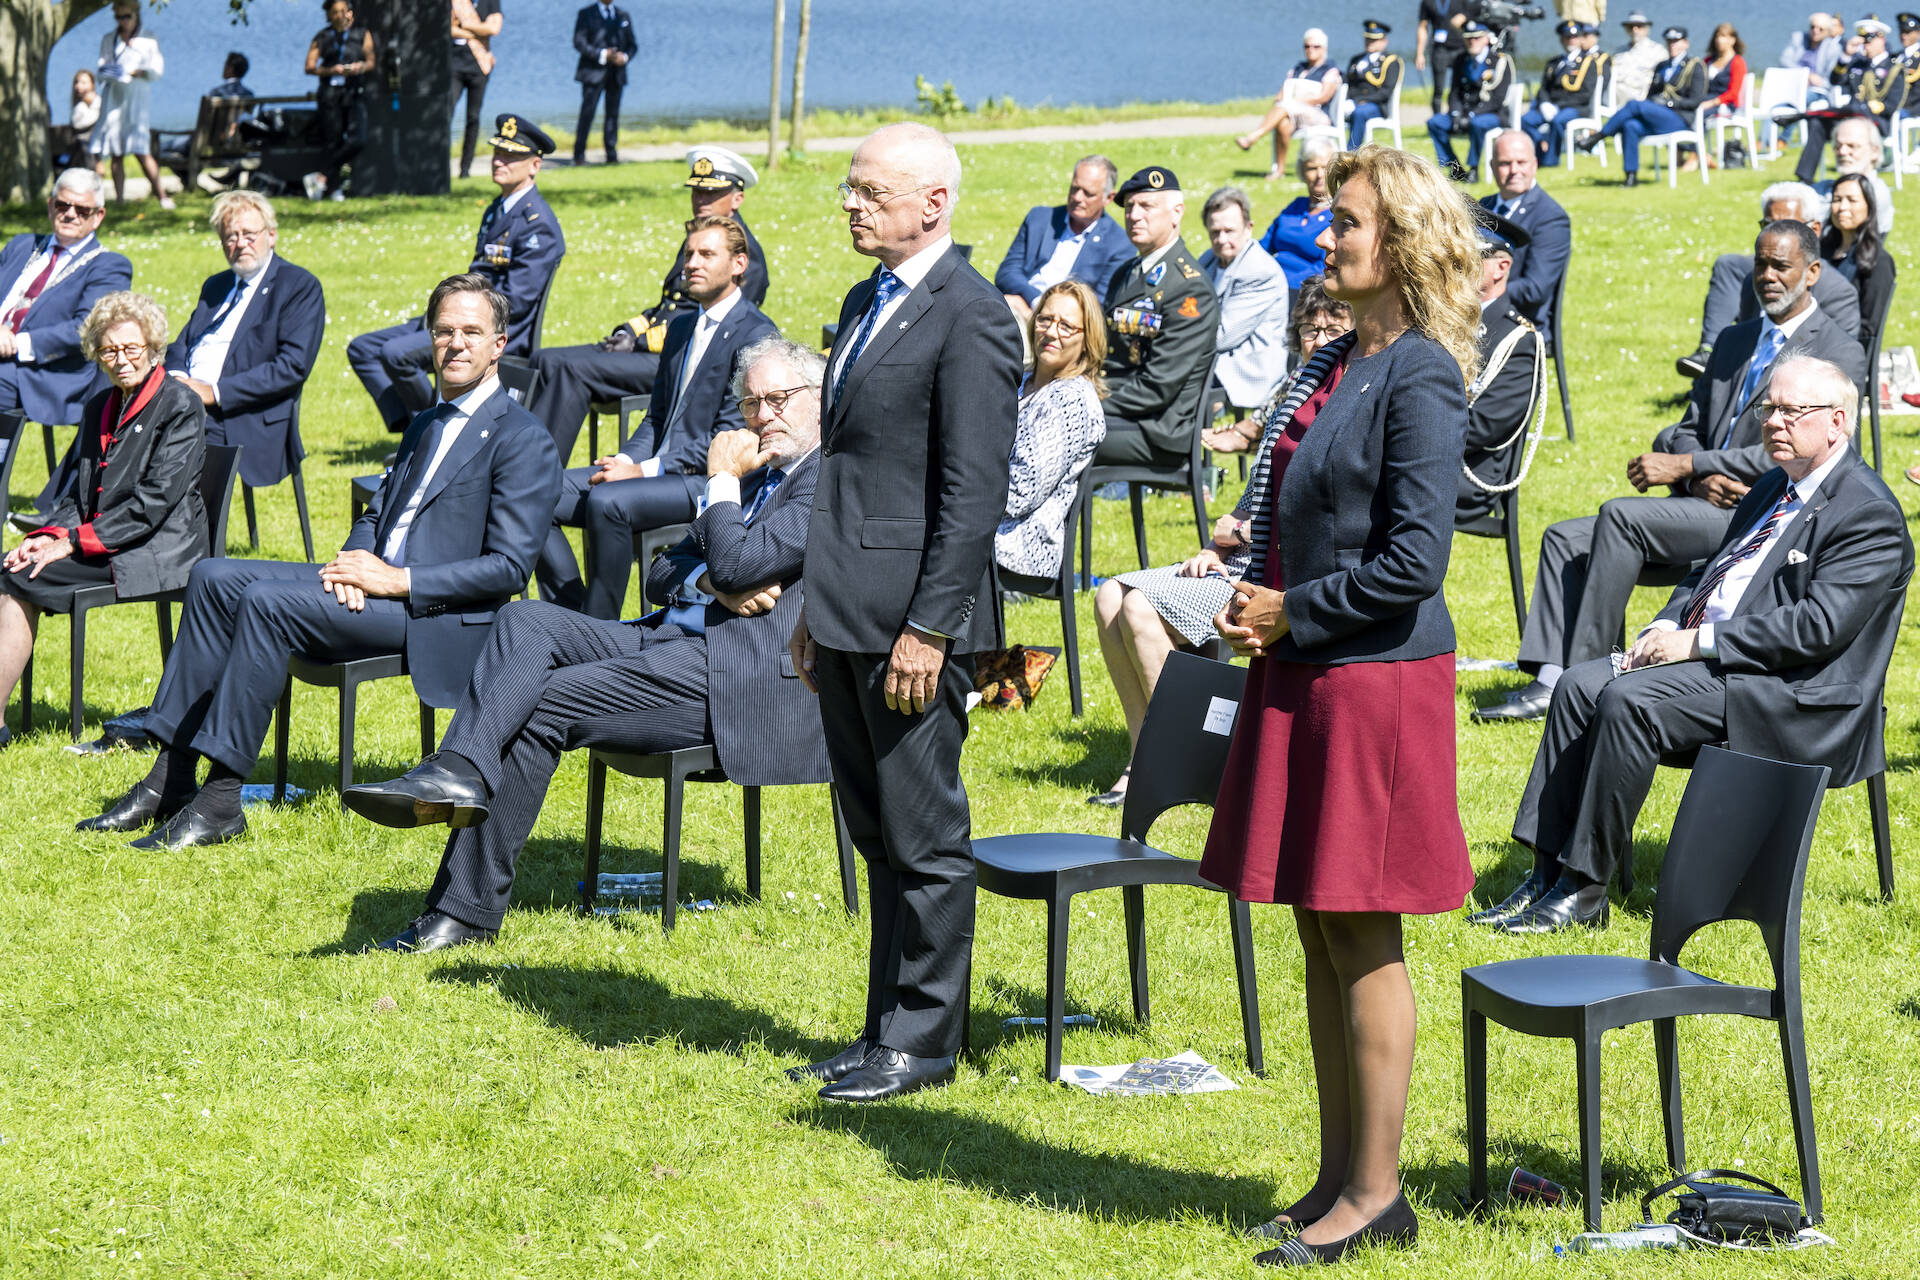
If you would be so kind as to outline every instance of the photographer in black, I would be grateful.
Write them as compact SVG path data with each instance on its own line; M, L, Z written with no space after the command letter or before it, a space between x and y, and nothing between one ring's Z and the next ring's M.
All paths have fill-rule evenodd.
M328 153L327 168L306 176L305 189L309 199L343 199L341 169L352 162L363 146L366 133L366 119L362 88L377 66L371 31L356 24L351 0L323 0L328 25L314 36L306 56L305 73L318 77L317 112L320 133Z

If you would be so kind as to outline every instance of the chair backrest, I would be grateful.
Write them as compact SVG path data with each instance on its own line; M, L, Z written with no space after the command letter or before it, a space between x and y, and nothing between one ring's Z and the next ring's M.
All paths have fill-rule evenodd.
M209 558L225 557L228 519L242 450L240 446L207 445L204 450L203 465L199 488L208 524Z
M1868 355L1866 393L1877 398L1879 356L1882 346L1887 319L1890 313L1893 296L1897 289L1897 268L1893 279L1875 314L1866 318L1869 325L1867 351ZM1880 250L1883 254L1889 252L1884 244ZM1889 266L1895 265L1890 258Z
M1748 72L1743 79L1736 107L1739 112L1750 115L1754 103L1757 79L1753 73Z
M1698 753L1670 834L1652 920L1650 950L1654 961L1676 964L1687 941L1705 926L1725 920L1747 920L1758 927L1769 951L1778 990L1797 993L1801 899L1810 846L1830 772L1827 767L1790 764L1708 746Z
M1811 73L1805 67L1793 68L1771 67L1766 69L1761 80L1756 108L1758 114L1771 115L1776 107L1796 112L1804 111L1807 107Z
M1193 476L1199 476L1204 465L1206 452L1202 437L1203 430L1211 424L1213 405L1224 397L1224 391L1217 379L1217 355L1210 362L1202 386L1202 392L1196 409L1189 440L1189 467Z
M1144 841L1154 822L1168 810L1184 804L1212 804L1217 795L1244 690L1246 669L1175 650L1169 655L1153 692L1134 755L1122 816L1122 836Z
M541 349L541 337L545 315L559 268L556 264L536 302L529 320L528 337L529 344L527 354L529 358Z
M1507 90L1502 112L1503 123L1510 129L1520 129L1525 98L1524 88L1517 78Z
M1547 343L1547 352L1549 356L1562 350L1562 319L1565 308L1565 296L1571 263L1556 280L1551 299L1547 322L1543 327L1543 336Z
M629 437L631 421L636 417L643 419L650 410L651 394L634 394L621 397L618 415L617 430L618 434L614 443L616 448Z
M502 386L514 401L524 408L530 400L537 377L537 372L531 364L518 358L503 357L496 365L496 371Z

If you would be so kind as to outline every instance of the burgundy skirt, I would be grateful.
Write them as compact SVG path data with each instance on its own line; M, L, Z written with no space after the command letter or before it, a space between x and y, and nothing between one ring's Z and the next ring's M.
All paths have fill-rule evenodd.
M1312 665L1265 658L1253 660L1200 871L1206 879L1245 901L1289 904L1320 911L1431 914L1455 910L1463 903L1474 882L1457 802L1454 656L1450 653L1415 661Z

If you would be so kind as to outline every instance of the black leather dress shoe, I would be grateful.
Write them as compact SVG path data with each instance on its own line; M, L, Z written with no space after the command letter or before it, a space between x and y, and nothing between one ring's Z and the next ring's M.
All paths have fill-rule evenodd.
M1553 690L1537 680L1510 695L1502 702L1477 709L1469 716L1473 721L1482 723L1529 721L1544 718L1551 704Z
M487 818L489 796L484 783L476 777L445 767L435 752L405 774L385 782L354 785L342 792L342 803L348 809L381 824L397 828L410 828L442 822L457 830L478 825Z
M247 825L244 815L236 813L230 819L214 820L204 817L191 803L144 836L130 843L135 849L178 849L224 843L245 833Z
M1586 135L1572 145L1583 154L1592 154L1603 140L1595 133Z
M1561 883L1540 899L1520 912L1499 922L1495 927L1503 932L1517 934L1537 934L1553 932L1577 926L1604 929L1609 924L1609 907L1605 885L1588 885L1577 888Z
M1697 379L1705 374L1711 354L1711 346L1702 345L1695 352L1679 358L1676 362L1676 370L1681 376L1691 379Z
M1494 925L1523 911L1548 894L1552 888L1552 882L1536 870L1530 873L1505 899L1491 907L1472 913L1466 917L1467 923L1479 925Z
M836 1083L857 1070L871 1053L871 1047L867 1039L863 1036L829 1059L789 1069L786 1073L787 1078L796 1083L813 1082Z
M904 1095L922 1089L947 1085L956 1077L956 1058L951 1055L940 1057L917 1057L879 1045L871 1052L861 1066L840 1080L821 1089L818 1096L827 1102L870 1103Z
M1419 1223L1403 1193L1381 1214L1353 1234L1324 1244L1308 1244L1296 1238L1285 1241L1276 1248L1257 1254L1254 1260L1258 1265L1279 1267L1313 1265L1338 1261L1350 1250L1363 1246L1411 1248L1417 1239Z
M1639 184L1639 175L1637 171L1630 171L1624 174L1624 181L1623 185L1628 188L1636 188Z
M430 952L470 943L492 942L497 934L497 930L477 928L440 911L431 911L417 918L402 932L367 949L381 951Z
M181 811L191 799L189 795L170 800L148 786L144 780L138 782L103 812L76 824L77 831L125 832L143 828L156 821L165 821Z

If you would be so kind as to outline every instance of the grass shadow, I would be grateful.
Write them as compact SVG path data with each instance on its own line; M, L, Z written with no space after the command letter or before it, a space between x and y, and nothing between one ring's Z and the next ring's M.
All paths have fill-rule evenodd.
M400 434L382 434L379 438L363 441L324 445L313 452L323 457L331 467L367 467L369 474L379 472L385 467L385 458L396 450L400 438Z
M1131 745L1123 727L1074 725L1071 729L1055 730L1054 738L1062 747L1049 762L1021 763L1009 767L1009 774L1026 782L1058 786L1079 790L1105 790L1125 767L1131 755Z
M1920 994L1910 994L1894 1005L1894 1011L1897 1015L1920 1022Z
M1532 1215L1541 1207L1528 1201L1514 1206L1504 1194L1513 1169L1525 1169L1566 1187L1569 1205L1580 1205L1582 1179L1577 1139L1567 1148L1550 1147L1527 1139L1508 1139L1491 1130L1488 1143L1489 1201L1478 1206L1469 1200L1470 1171L1465 1158L1403 1170L1403 1183L1423 1193L1434 1211L1451 1218L1496 1219L1512 1208ZM1664 1163L1664 1154L1651 1161L1630 1158L1624 1163L1603 1155L1601 1166L1601 1198L1632 1198L1672 1176ZM1464 1124L1455 1133L1464 1151L1467 1138Z
M360 891L355 895L341 939L337 942L313 948L305 953L306 958L319 958L358 953L370 945L399 933L421 910L424 895L417 889L381 888Z
M515 910L572 909L577 905L585 869L584 837L533 837L527 841L517 866L512 901ZM688 857L683 848L679 866L679 900L704 899L735 905L754 901L745 893L744 878L729 882L729 866ZM602 843L601 871L611 873L649 873L663 870L662 851L652 846L632 847L609 840ZM657 916L649 916L651 927L657 928Z

